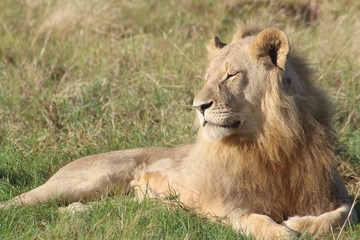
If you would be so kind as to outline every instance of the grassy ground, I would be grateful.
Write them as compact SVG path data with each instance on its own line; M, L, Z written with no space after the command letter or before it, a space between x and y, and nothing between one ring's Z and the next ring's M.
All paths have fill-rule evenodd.
M111 0L105 1L83 0L1 0L0 5L0 200L5 200L41 184L62 166L75 159L91 154L141 146L173 146L194 140L193 118L194 114L190 106L195 92L201 85L206 62L205 43L215 34L220 35L225 42L230 40L236 22L251 19L284 29L289 35L293 47L309 59L316 70L317 83L328 92L336 106L334 125L339 137L338 153L341 160L339 168L353 197L358 193L360 182L360 57L360 2L353 0L324 0L319 8L305 1L259 1L241 0L219 1L168 1L164 2L153 0ZM231 229L218 223L209 223L197 215L166 207L161 203L149 200L137 205L130 196L117 195L94 202L93 211L73 216L57 212L58 203L51 203L31 208L15 208L0 211L0 239L235 239L239 237ZM360 226L330 235L328 239L360 239Z

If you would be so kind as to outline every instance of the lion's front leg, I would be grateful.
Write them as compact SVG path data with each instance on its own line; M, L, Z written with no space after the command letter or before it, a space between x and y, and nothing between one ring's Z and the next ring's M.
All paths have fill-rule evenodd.
M248 214L244 214L242 210L235 210L228 214L226 221L232 226L234 230L241 234L245 234L246 235L256 237L254 238L258 240L267 239L274 239L278 240L287 239L295 239L298 235L298 233L283 225L277 223L272 219L268 216L265 215L252 213Z
M340 227L345 223L348 218L351 223L356 223L357 219L356 212L353 210L349 215L351 208L349 204L345 204L333 211L322 214L318 216L300 216L302 217L297 216L291 217L283 224L296 231L309 233L314 234L319 234L330 231L338 227Z
M155 192L155 190L150 187L148 181L146 181L145 176L146 175L150 174L148 173L144 174L137 174L132 182L131 180L130 187L134 189L135 197L136 201L140 202L144 200L146 198L161 198L159 193Z
M138 202L142 201L146 198L155 198L162 199L167 198L171 195L173 191L172 192L171 184L166 174L158 170L154 171L145 172L147 171L138 172L134 176L134 180L130 182L130 186L135 190L135 197Z
M134 180L129 184L135 191L135 197L137 201L141 201L145 198L155 198L160 199L164 202L174 202L181 203L182 206L193 207L198 207L196 200L198 196L198 192L194 190L191 186L174 177L174 174L165 169L163 170L155 169L157 170L152 169L138 172L134 175Z

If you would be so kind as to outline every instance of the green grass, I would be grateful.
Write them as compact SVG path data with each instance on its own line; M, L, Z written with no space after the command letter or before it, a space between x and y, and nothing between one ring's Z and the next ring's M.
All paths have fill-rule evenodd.
M316 83L328 92L336 106L334 124L339 140L338 150L341 161L339 168L353 197L359 189L360 173L360 74L359 69L360 4L356 1L323 0L318 18L310 18L308 1L251 1L247 0L213 1L174 1L138 0L134 1L116 0L101 1L89 0L26 0L1 0L0 5L0 200L5 200L42 184L63 165L82 156L114 150L146 146L173 146L195 140L194 115L191 106L193 96L202 84L204 71L207 66L205 45L212 36L219 35L225 42L230 41L236 22L251 19L279 27L288 33L292 46L309 59L316 72ZM146 201L140 204L133 202L132 197L119 195L95 201L92 212L73 216L58 213L58 203L51 203L31 208L14 208L0 211L0 239L234 239L238 237L231 229L219 223L210 223L195 214L168 207L157 201ZM344 232L339 238L358 239L360 235L359 225ZM336 238L339 233L335 233L328 238Z
M129 197L120 196L116 196L111 198L99 200L98 202L92 203L92 210L89 212L80 213L75 216L67 213L59 213L56 203L39 206L32 208L16 208L10 209L0 216L2 230L0 235L1 239L12 238L14 231L23 233L15 237L22 237L28 239L36 238L45 239L183 239L187 237L191 239L238 239L237 234L232 231L230 227L226 227L219 223L210 223L190 212L185 214L180 208L171 208L157 201L151 200L147 200L141 203L136 202Z

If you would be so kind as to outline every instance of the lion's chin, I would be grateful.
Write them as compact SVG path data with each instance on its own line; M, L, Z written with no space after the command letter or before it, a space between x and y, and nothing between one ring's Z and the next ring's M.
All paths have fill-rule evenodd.
M238 126L240 125L240 122L239 122L230 127L217 126L212 124L206 124L206 125L202 127L201 134L203 137L209 140L220 140L235 134L237 133Z

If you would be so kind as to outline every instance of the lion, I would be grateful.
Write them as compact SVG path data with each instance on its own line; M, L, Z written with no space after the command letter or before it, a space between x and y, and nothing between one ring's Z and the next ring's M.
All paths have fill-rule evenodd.
M237 233L253 236L257 239L291 239L302 233L321 234L343 225L346 221L357 222L357 214L352 208L348 193L336 169L336 157L334 151L335 137L331 126L332 106L325 93L310 82L312 72L305 60L291 52L288 37L284 32L276 28L262 28L242 26L238 28L231 42L225 45L217 36L207 46L210 62L206 72L204 85L194 98L193 105L196 110L199 126L197 139L194 143L171 148L153 147L124 150L89 156L70 162L53 175L45 184L1 204L3 208L15 205L34 205L56 199L71 203L80 201L84 202L115 191L120 188L125 192L133 188L139 202L146 197L171 201L169 196L175 195L179 202L195 211L230 224ZM83 204L76 203L68 206L77 207Z

